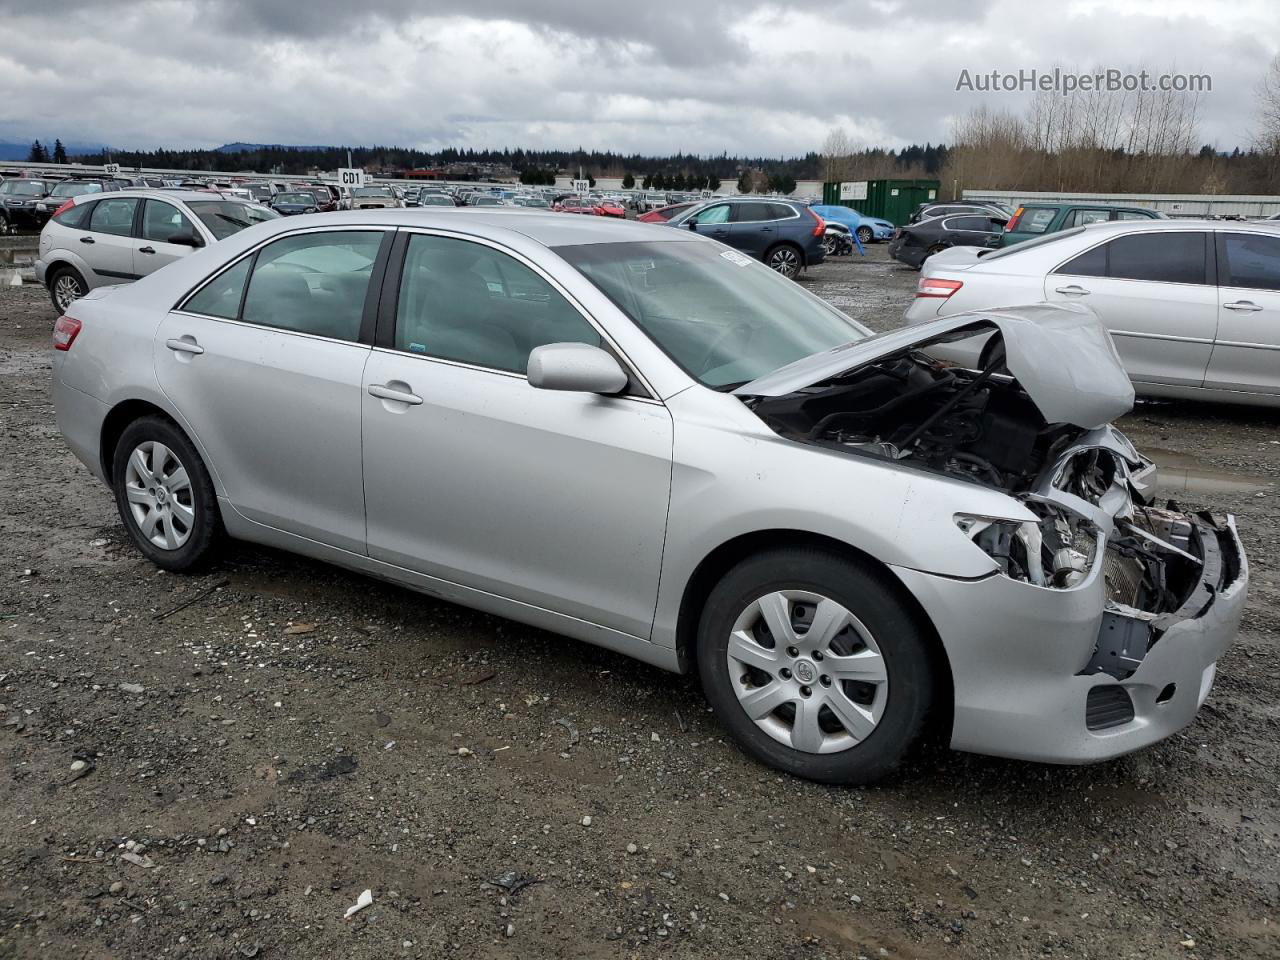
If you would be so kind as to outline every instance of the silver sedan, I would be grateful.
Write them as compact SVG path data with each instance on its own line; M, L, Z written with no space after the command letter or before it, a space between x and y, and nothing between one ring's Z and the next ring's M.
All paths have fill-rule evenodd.
M54 328L57 423L72 450L112 491L136 548L162 568L183 572L209 562L226 537L270 544L619 651L675 672L694 670L724 727L755 758L822 782L862 783L888 774L934 719L955 749L1058 762L1091 762L1146 746L1188 725L1210 692L1217 659L1235 634L1246 594L1247 566L1231 520L1146 506L1152 466L1108 422L1130 409L1134 393L1097 318L1082 308L1043 306L946 318L877 337L757 262L709 239L659 226L503 210L356 211L259 224L130 285L98 288L71 306ZM937 344L976 337L998 342L982 370L945 366L928 355Z

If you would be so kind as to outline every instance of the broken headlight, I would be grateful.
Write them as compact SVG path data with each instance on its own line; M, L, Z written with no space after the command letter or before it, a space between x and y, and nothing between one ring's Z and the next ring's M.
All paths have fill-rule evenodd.
M1087 519L1048 502L1033 501L1025 504L1039 519L1035 521L1019 521L962 514L955 515L954 520L963 534L997 564L1002 574L1012 579L1044 587L1063 589L1072 587L1083 581L1092 567L1098 546L1098 531Z

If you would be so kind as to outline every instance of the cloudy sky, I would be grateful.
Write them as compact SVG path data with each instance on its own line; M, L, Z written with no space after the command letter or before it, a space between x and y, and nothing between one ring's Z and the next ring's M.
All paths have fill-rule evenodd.
M1018 109L1021 95L956 92L960 71L1109 67L1211 75L1214 89L1201 100L1201 139L1227 149L1248 143L1256 85L1280 46L1280 4L1272 0L961 0L788 0L647 0L625 5L594 0L359 0L0 0L0 139L93 142L122 147L213 146L230 141L306 144L375 143L420 146L608 148L625 151L794 155L818 148L829 128L842 127L857 144L894 146L947 139L951 120L981 102Z

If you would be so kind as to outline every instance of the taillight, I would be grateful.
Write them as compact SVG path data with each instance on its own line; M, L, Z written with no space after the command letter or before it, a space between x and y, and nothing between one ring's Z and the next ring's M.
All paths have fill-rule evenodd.
M56 217L65 211L74 206L75 201L72 199L63 203L51 216Z
M53 344L55 350L64 351L69 350L82 328L81 322L73 317L63 315L56 320L53 330Z
M1007 223L1005 227L1005 232L1009 233L1014 231L1020 219L1024 212L1024 208L1020 205L1014 213L1012 217Z
M806 212L817 222L812 232L813 237L821 237L825 231L825 221L809 207L805 207Z
M940 298L945 299L955 294L964 284L960 281L929 277L924 277L919 280L916 294L916 298Z

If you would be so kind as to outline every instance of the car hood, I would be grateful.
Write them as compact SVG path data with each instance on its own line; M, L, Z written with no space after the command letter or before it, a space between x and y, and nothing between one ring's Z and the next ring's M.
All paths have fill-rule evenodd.
M810 355L735 389L734 394L746 397L781 397L906 350L981 334L986 329L996 329L1003 336L1006 353L1005 365L1049 423L1067 423L1090 429L1100 427L1132 410L1135 394L1109 335L1096 314L1084 305L1044 303L959 314L896 330Z

